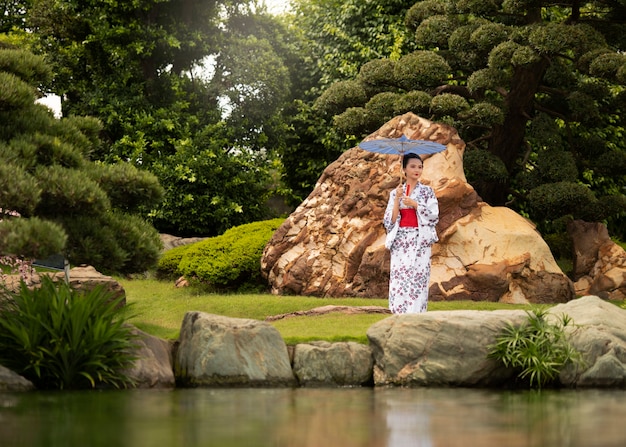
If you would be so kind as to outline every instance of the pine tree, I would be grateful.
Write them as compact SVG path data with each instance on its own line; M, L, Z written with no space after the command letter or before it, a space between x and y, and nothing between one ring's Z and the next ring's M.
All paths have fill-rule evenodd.
M153 227L136 215L139 207L157 203L162 197L163 191L155 176L125 163L104 165L91 161L89 155L101 145L98 135L102 127L98 120L88 117L74 117L57 119L47 107L35 102L43 87L53 75L41 56L0 43L0 255L8 255L24 258L42 258L61 253L73 264L90 264L100 271L129 273L143 271L155 264L161 248L159 236Z

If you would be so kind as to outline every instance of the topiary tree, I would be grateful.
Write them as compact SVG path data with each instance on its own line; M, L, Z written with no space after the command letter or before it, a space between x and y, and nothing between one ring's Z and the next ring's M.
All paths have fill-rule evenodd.
M448 123L456 127L467 144L464 162L468 179L486 201L493 205L508 205L533 219L544 232L556 230L561 217L606 221L613 234L626 239L624 188L626 184L626 147L623 136L626 119L626 55L626 8L622 2L592 1L588 2L425 0L416 2L402 18L412 36L413 47L404 44L402 52L379 51L379 55L362 61L359 71L335 76L335 81L316 100L315 109L344 140L325 137L328 143L355 142L379 128L388 118L390 109L396 114L412 111L432 120ZM354 23L380 24L385 22L378 12L399 4L396 0L379 0L366 18L352 16L362 9L357 0L342 1L341 14L310 14L327 10L337 3L333 0L319 0L309 6L297 1L296 14L306 36L316 39L320 31L328 29L343 42L351 42L361 56L368 54L364 47L377 48L375 33L356 39L360 32L354 29ZM310 46L314 58L321 59L339 51L320 36L317 45ZM384 32L386 39L395 34L393 26ZM558 210L549 203L560 203Z
M20 49L0 47L0 255L10 255L27 258L42 258L62 252L72 264L89 264L101 271L127 273L144 271L155 264L160 252L160 239L154 228L134 215L140 206L159 203L164 192L155 176L125 163L104 166L91 161L89 155L98 148L101 125L96 119L85 117L75 117L57 120L45 106L35 103L42 85L50 79L51 72L42 58Z

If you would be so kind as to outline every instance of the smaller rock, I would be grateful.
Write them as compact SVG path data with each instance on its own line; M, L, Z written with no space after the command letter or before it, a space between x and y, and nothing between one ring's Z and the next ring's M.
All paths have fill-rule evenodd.
M275 321L290 317L309 316L317 316L332 313L339 313L347 315L364 314L391 314L390 309L378 306L349 306L345 305L341 306L333 305L327 305L308 310L291 312L291 313L276 315L267 317L264 321Z
M175 285L176 288L189 287L189 281L183 276L182 276L176 280Z
M167 234L160 234L160 238L163 246L163 252L168 250L179 246L192 244L206 239L205 237L193 237L187 238L175 236Z
M87 292L92 290L99 286L112 295L112 299L121 299L120 306L126 305L126 294L122 285L110 276L105 275L97 271L94 267L86 265L82 265L70 269L69 276L69 283L72 289ZM50 275L56 281L65 281L65 275L63 271Z
M593 295L612 300L623 300L626 296L626 252L622 247L615 243L609 238L606 226L600 223L589 223L581 221L573 221L568 227L568 232L573 240L575 290L578 295Z
M339 386L337 387L371 385L373 366L373 360L371 350L368 346L353 342L347 342L331 343L323 341L309 343L297 344L294 349L293 360L293 370L301 386Z
M138 329L134 328L132 332L137 338L135 341L137 348L136 354L137 358L132 367L127 371L127 375L135 381L136 388L171 388L175 387L175 380L173 371L172 346L170 342L148 334Z
M0 366L0 392L4 392L9 391L9 392L18 391L30 391L35 389L33 383L11 370L1 365Z

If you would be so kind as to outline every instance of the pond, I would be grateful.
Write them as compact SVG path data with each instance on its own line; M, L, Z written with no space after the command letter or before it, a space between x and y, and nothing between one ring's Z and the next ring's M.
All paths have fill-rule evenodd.
M64 392L0 393L0 446L5 447L99 447L158 447L218 446L223 447L402 447L419 446L544 447L575 446L623 447L626 443L626 390L503 391L463 389L392 388L319 389L194 389Z

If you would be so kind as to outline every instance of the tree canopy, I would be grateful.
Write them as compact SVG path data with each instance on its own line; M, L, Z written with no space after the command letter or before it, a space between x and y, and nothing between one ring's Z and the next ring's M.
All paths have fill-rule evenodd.
M155 208L142 207L142 212L161 231L184 235L216 236L232 226L268 217L269 212L265 204L274 186L275 148L283 144L285 126L279 114L291 95L292 77L283 60L294 55L280 37L287 34L279 22L262 13L254 0L142 0L131 2L104 2L68 0L33 0L25 25L35 31L37 38L34 48L52 62L55 75L50 87L63 98L62 107L64 116L87 115L99 118L103 124L102 136L106 143L93 155L96 159L109 163L125 161L156 174L165 189L165 200Z
M413 40L413 46L405 45L402 52L390 52L363 62L353 76L340 77L316 99L314 109L333 125L338 139L353 143L375 130L395 115L411 111L429 119L448 123L456 127L467 144L465 166L468 179L486 201L493 205L508 205L529 216L545 231L552 231L561 217L607 222L613 234L625 238L623 221L626 216L626 147L624 142L626 65L626 6L623 2L595 1L584 2L518 1L425 0L414 3L403 18ZM352 17L358 24L361 18L344 16L374 3L379 10L399 4L393 0L340 2L342 14L310 17L307 13L311 5L336 6L332 0L298 1L297 15L306 35L313 39L324 26L349 41L362 34L351 25ZM321 57L333 51L329 43L324 42L321 47L310 46ZM383 20L379 15L368 17L368 23ZM361 45L376 46L366 38Z
M41 87L49 81L52 73L42 58L27 51L4 45L0 39L0 255L42 259L61 252L72 264L90 264L102 271L130 273L143 271L155 265L160 252L161 244L157 231L137 215L138 207L158 203L164 193L155 176L126 163L106 165L92 161L89 156L100 149L101 142L98 136L102 126L97 119L86 117L74 117L57 120L48 108L35 102Z

